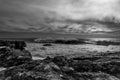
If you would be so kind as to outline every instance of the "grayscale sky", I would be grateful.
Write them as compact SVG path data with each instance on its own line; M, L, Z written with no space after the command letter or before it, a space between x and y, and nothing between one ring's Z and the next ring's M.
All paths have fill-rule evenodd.
M120 0L0 0L0 31L19 32L56 32L63 33L82 34L91 34L118 35L120 34Z

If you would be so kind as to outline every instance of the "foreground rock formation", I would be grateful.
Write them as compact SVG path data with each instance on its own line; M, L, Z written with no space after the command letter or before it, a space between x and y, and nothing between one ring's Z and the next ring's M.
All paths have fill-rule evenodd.
M46 59L42 60L26 60L25 58L26 61L19 64L19 61L16 61L17 64L16 64L12 66L7 63L6 64L10 66L7 69L0 72L0 80L120 80L119 78L120 70L120 62L112 58L108 61L109 60L104 60L104 62L102 62L102 58L95 58L94 62L93 59L94 58L79 58L67 59L66 57L62 56L57 56L53 58L47 57ZM16 60L18 60L17 58Z
M72 68L68 66L64 66L60 67L53 62L46 60L48 61L44 60L41 61L39 60L35 61L32 61L16 67L9 68L6 70L1 72L3 73L1 75L5 76L1 78L3 79L1 80L120 80L114 76L101 72L78 72L73 70L75 69L72 69Z
M14 49L9 47L5 47L0 49L0 68L1 66L0 75L0 80L120 80L120 54L119 52L115 53L102 54L98 56L84 57L79 57L71 58L69 59L63 56L57 56L53 58L49 57L46 58L42 60L33 60L31 55L30 52L24 49Z
M7 48L1 48L0 51L0 66L3 67L8 67L17 66L30 61L32 60L32 57L29 51L25 50L22 50L24 51L13 49L15 50L5 47Z

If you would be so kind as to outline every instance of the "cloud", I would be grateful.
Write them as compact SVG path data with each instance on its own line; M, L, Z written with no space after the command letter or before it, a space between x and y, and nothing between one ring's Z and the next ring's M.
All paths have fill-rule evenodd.
M76 33L85 32L103 32L111 32L112 30L114 31L120 27L118 27L119 23L118 25L115 24L120 22L120 11L119 9L120 5L120 1L118 0L85 0L60 0L58 1L54 0L50 0L50 2L42 2L45 3L40 5L38 2L38 4L30 5L30 6L35 9L32 10L36 10L39 11L35 14L39 16L41 9L44 12L45 16L49 17L49 22L53 30L57 30L58 29L63 30L67 32L78 32ZM85 29L86 27L86 25L89 30ZM69 21L71 22L70 24L68 23ZM88 23L83 23L87 21ZM89 20L90 21L90 25L89 22ZM95 28L92 27L95 26ZM111 22L110 24L108 23ZM111 25L112 22L112 27ZM92 23L91 21L92 19Z
M35 10L35 7L37 11L38 9L38 11L42 9L43 10L47 12L47 11L50 12L50 11L56 13L57 15L57 16L66 18L67 19L81 20L88 19L100 19L100 20L104 18L104 17L108 17L113 16L118 19L120 19L120 14L119 16L120 11L119 9L120 5L120 1L118 0L98 0L100 1L96 0L58 0L60 1L52 0L48 1L48 0L44 2L45 1L41 0L44 4L40 4L38 3L30 6L34 7ZM53 15L48 13L49 16L51 16Z
M120 30L119 24L120 20L120 8L119 10L120 5L120 1L118 0L10 0L12 1L6 0L0 0L0 25L3 26L2 29L7 26L7 28L3 30L7 30L8 26L11 29L15 29L16 31L16 28L23 29L30 31L45 31L43 32L50 31L56 31L54 32L60 31L62 34L62 32L79 33L85 33L104 32L110 32L115 31L119 29ZM4 22L4 26L3 24Z
M96 22L92 23L94 22L90 23L81 23L83 22L79 23L74 23L60 22L54 22L49 24L53 29L58 30L59 30L70 33L90 33L88 34L98 33L102 32L103 34L103 32L106 33L114 31L107 26L107 25Z

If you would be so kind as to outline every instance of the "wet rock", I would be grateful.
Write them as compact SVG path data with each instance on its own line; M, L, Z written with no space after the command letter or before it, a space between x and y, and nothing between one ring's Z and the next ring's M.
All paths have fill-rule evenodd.
M57 56L53 58L53 62L59 66L65 66L69 65L68 60L66 57L62 56Z
M62 78L60 76L61 72L59 67L55 64L51 62L49 63L48 63L44 61L31 61L31 62L18 66L11 69L6 70L5 73L5 78L4 79L10 78L7 80L62 80Z
M109 62L99 63L100 66L101 64L101 71L102 71L109 74L113 75L120 78L119 74L120 76L120 62L118 61L107 61Z
M42 45L44 46L52 46L52 44L48 43L44 44Z
M24 51L17 50L13 50L9 48L1 48L0 51L0 66L4 67L8 67L20 65L29 61L32 60L32 57L29 51L23 50Z
M74 70L74 68L67 66L65 66L61 68L61 71L66 73L69 74L76 72Z
M0 40L0 46L5 46L16 49L23 50L25 49L26 45L25 41L17 41L5 40Z
M115 74L115 71L120 71L118 70L119 68L119 63L108 62L100 63L96 63L89 61L86 60L82 61L71 61L72 63L70 64L68 59L67 59L64 57L58 56L54 58L47 57L46 59L42 60L34 60L30 61L18 66L9 68L3 72L4 77L1 78L4 80L119 80ZM112 71L114 73L109 73L111 69ZM103 71L105 70L108 72ZM61 60L61 63L58 63L60 62ZM109 70L106 70L107 68ZM114 67L117 66L118 66L118 67ZM58 60L59 62L57 62ZM66 63L63 63L64 62ZM111 68L108 68L109 67Z
M12 50L6 48L2 48L4 49L0 50L0 56L2 60L0 62L4 61L4 65L10 66L11 67L3 71L2 70L2 74L0 70L0 76L1 80L119 80L118 77L119 79L120 70L119 65L120 67L120 62L118 61L108 61L108 60L99 62L97 61L92 61L88 59L87 60L85 59L80 60L68 59L66 57L62 56L57 56L53 58L49 57L45 58L47 59L39 60L31 60L31 56L29 52L28 51ZM3 57L5 58L2 58Z
M95 62L87 60L74 60L74 61L70 63L70 66L77 72L102 72L115 76L120 78L119 76L120 74L120 62L116 60L117 61L109 61L111 60L107 61L109 60L102 62L104 61L100 62Z
M116 78L116 77L105 73L99 72L100 73L96 72L89 72L79 73L81 72L67 73L67 74L63 72L61 72L60 68L56 65L53 63L48 63L40 62L39 64L34 62L35 63L34 68L32 65L32 68L29 64L31 63L25 64L30 66L28 67L27 65L27 67L20 66L16 68L17 67L10 69L9 69L4 72L5 74L5 78L4 76L3 80L120 80L120 79ZM34 63L32 62L31 62L32 64Z
M70 66L74 68L76 70L74 71L81 72L95 72L95 68L94 67L98 65L93 63L93 62L85 60L86 61L81 61L77 60L79 61L72 61L74 62L70 63ZM98 69L98 68L97 67L97 69Z
M104 73L101 72L97 73L90 72L87 72L83 73L78 73L73 75L76 76L77 79L75 80L120 80L119 78L117 78L114 76Z

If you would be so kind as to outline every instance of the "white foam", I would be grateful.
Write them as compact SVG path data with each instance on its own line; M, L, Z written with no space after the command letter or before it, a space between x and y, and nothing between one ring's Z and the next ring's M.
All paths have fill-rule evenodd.
M43 60L45 58L39 57L35 57L35 56L31 58L34 60Z

